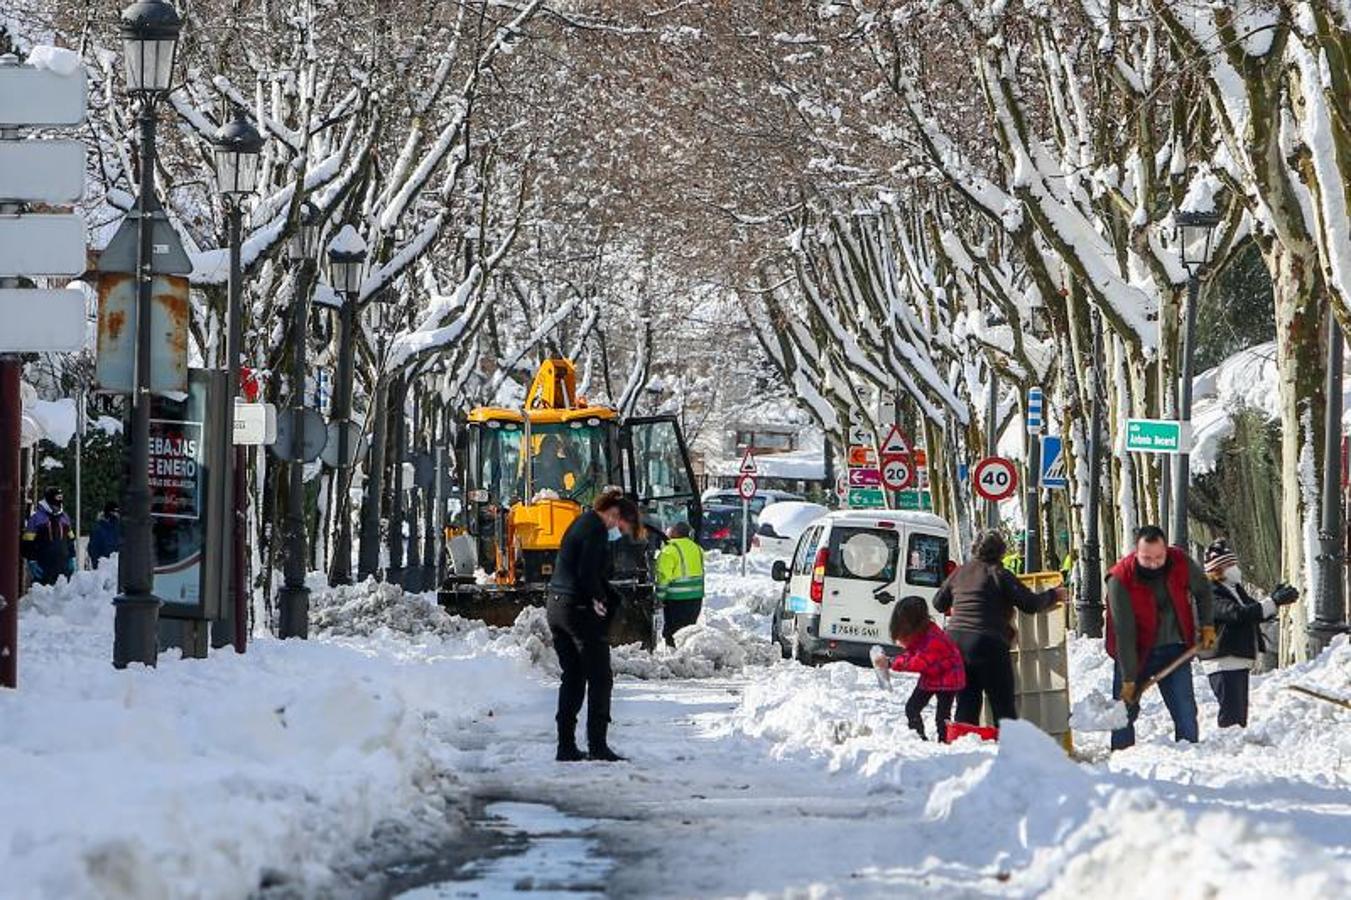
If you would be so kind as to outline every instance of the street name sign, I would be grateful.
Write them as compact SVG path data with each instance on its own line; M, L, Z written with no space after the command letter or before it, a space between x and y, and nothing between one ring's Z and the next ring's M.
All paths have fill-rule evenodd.
M69 204L80 200L83 194L86 157L86 149L83 143L73 140L22 140L18 141L0 141L0 199L51 204Z
M1174 454L1189 452L1191 440L1191 423L1171 420L1141 419L1127 419L1124 446L1127 452L1137 452Z
M906 490L897 493L897 508L902 511L931 511L933 507L931 492L919 490Z
M849 469L849 482L851 488L860 487L878 487L882 482L882 473L877 469L873 468Z
M84 121L86 113L86 80L83 70L66 76L49 70L26 66L0 67L0 126L35 126L78 125Z
M848 504L850 508L862 509L881 508L885 507L885 500L884 491L879 487L864 487L862 488L851 488L848 497Z
M86 330L86 310L83 291L67 289L0 289L0 349L0 353L21 352L78 352L84 345Z
M82 217L75 214L23 214L0 216L0 275L36 276L43 275L74 276L84 273L87 267L85 227Z

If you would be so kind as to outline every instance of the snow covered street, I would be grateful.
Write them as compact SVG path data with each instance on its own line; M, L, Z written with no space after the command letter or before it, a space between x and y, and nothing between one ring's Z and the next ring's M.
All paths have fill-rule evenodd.
M6 814L0 822L0 895L17 898L385 896L413 887L394 876L438 856L474 862L468 821L493 802L546 804L562 833L543 851L455 869L457 879L486 871L478 897L514 886L564 889L640 897L1079 896L1088 891L1119 897L1335 897L1351 892L1351 721L1343 711L1282 689L1293 682L1351 693L1351 647L1344 640L1316 662L1258 680L1251 729L1221 734L1204 726L1201 745L1173 746L1157 700L1145 704L1139 747L1108 759L1103 735L1076 733L1076 762L1031 726L1007 726L998 745L965 740L952 747L922 743L904 727L905 680L883 694L870 672L839 664L810 670L768 652L766 613L779 588L760 571L741 580L732 562L713 560L706 620L673 654L618 650L614 745L633 759L628 765L553 762L555 663L538 617L524 616L514 629L490 629L444 616L429 600L385 587L344 589L316 600L316 639L308 642L256 641L243 659L224 652L204 662L162 658L159 669L117 672L108 664L111 569L78 575L74 584L34 591L23 609L24 682L0 697L0 758ZM1096 642L1073 646L1074 693L1106 689L1110 668ZM412 891L414 898L466 896L457 880ZM1205 724L1213 721L1214 704L1200 675L1196 684Z

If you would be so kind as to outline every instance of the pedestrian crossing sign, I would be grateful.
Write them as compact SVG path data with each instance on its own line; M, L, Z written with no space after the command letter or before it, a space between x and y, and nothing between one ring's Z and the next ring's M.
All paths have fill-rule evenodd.
M1040 437L1041 445L1041 460L1040 485L1045 488L1054 489L1066 489L1068 485L1066 462L1062 437L1057 435L1044 435Z

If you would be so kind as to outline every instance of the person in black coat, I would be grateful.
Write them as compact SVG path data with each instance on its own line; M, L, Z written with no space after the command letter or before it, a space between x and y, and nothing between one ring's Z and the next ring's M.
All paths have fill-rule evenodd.
M613 679L607 631L622 599L608 581L612 570L610 543L637 530L638 508L619 488L606 488L595 500L592 508L582 513L566 530L561 541L548 591L547 619L562 671L556 719L558 732L557 761L590 760L612 762L624 759L608 747L608 730ZM575 725L584 700L588 700L587 727L588 753L583 755L576 742Z
M1217 723L1220 728L1235 726L1246 727L1248 719L1250 673L1258 654L1265 650L1265 639L1261 632L1261 623L1275 617L1278 607L1294 603L1299 591L1286 585L1278 585L1268 598L1259 601L1251 597L1242 586L1243 575L1237 557L1226 540L1222 538L1211 543L1205 552L1204 563L1206 574L1214 584L1213 616L1217 631L1216 648L1203 656L1202 665L1219 705Z
M955 570L939 589L933 600L934 609L948 616L945 630L961 651L966 671L966 687L958 694L955 717L956 722L974 725L979 724L983 699L988 697L996 722L1017 718L1015 683L1010 644L1015 634L1012 623L1016 608L1032 614L1049 610L1065 600L1066 591L1062 586L1039 593L1031 591L1005 566L1006 542L997 531L987 531L979 535L972 549L973 558Z

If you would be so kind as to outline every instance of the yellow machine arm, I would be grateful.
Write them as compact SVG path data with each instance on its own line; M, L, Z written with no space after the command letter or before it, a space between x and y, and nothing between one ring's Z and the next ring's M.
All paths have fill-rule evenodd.
M576 378L575 367L571 360L564 358L551 358L543 361L535 375L527 394L525 405L527 409L571 409L581 406L576 391Z

